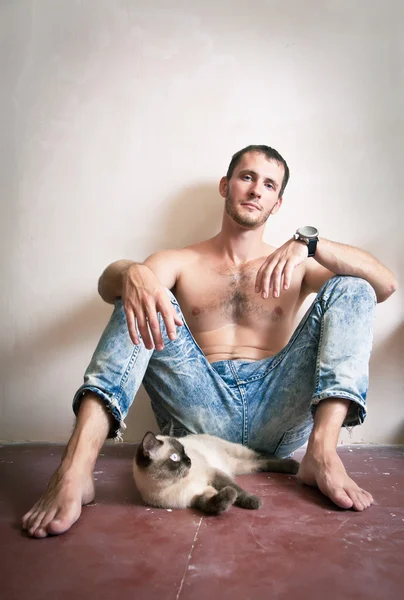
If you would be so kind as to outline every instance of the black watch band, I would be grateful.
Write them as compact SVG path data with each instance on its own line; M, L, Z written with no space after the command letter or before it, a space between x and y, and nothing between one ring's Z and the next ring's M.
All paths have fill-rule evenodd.
M308 257L314 257L316 251L318 239L312 239L308 240Z

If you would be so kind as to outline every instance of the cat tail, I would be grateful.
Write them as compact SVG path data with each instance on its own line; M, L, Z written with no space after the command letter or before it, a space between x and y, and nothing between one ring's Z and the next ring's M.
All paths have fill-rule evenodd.
M297 474L300 465L298 461L288 458L283 459L264 457L266 456L258 456L257 461L257 468L256 472L264 471L267 472L274 472L292 474Z

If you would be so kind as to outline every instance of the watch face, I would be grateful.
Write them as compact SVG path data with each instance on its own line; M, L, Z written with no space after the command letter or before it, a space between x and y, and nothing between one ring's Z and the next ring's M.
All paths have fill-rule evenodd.
M318 231L315 227L311 226L305 226L298 229L298 233L304 237L313 238L318 236Z

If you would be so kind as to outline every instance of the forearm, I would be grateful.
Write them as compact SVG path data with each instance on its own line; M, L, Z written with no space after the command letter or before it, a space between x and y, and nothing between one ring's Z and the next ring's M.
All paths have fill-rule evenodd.
M396 290L397 284L393 273L373 256L369 253L358 248L346 245L321 238L318 244L315 256L315 260L324 267L336 274L341 275L350 275L363 278L371 284L375 291L378 302L384 301Z
M98 292L103 300L108 303L113 304L116 298L122 296L122 287L123 275L131 265L136 264L134 261L123 259L111 264L106 268L100 277L98 283Z

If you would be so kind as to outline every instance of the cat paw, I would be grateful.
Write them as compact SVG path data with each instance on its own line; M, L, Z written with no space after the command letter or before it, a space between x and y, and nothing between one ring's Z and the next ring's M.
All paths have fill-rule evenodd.
M245 494L238 497L236 502L235 504L240 507L246 509L252 510L256 510L260 508L262 506L262 502L260 498L258 496L247 494Z
M220 490L217 494L210 499L210 508L212 513L217 514L223 512L229 508L230 506L234 504L237 498L237 492L233 487L227 486Z

